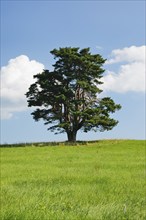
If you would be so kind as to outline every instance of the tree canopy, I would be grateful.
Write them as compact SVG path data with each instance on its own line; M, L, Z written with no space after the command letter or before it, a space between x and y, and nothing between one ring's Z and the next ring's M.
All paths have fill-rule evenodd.
M81 128L85 133L91 130L98 131L111 130L119 122L110 117L112 112L113 113L121 108L120 104L115 104L113 100L109 97L100 98L99 95L102 91L99 87L104 71L102 67L105 61L100 54L90 54L90 48L83 48L85 49L67 47L52 50L51 53L54 57L56 61L53 67L53 71L46 70L33 76L37 81L31 85L26 95L29 107L34 106L38 107L32 113L34 120L38 121L39 119L43 119L46 125L50 125L48 129L57 133L66 132L68 137L68 141L75 142L77 133Z

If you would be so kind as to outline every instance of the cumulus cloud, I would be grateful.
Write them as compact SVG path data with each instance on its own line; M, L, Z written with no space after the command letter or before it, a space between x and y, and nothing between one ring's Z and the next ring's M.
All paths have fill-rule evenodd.
M9 61L7 66L3 66L1 69L1 118L6 119L11 118L15 112L19 112L23 111L27 109L27 104L25 95L24 95L27 91L30 85L34 82L33 75L34 75L40 72L44 69L44 65L34 60L30 60L27 56L21 55ZM146 46L141 46L139 47L133 46L125 48L113 50L111 54L110 58L106 63L106 69L110 69L114 68L115 64L119 66L119 70L117 72L109 70L106 71L106 75L103 78L102 90L106 91L110 91L122 93L130 91L139 92L143 92L146 90L145 83L145 54Z
M1 100L2 104L1 113L1 117L2 119L6 119L11 118L14 112L18 112L23 111L27 109L27 104L25 95L24 95L27 91L30 85L34 82L33 75L34 75L40 72L44 69L44 65L34 60L29 60L28 56L22 55L21 55L9 61L7 66L3 66L1 69Z
M110 91L122 93L130 91L137 92L143 92L146 90L145 83L145 58L146 46L141 46L139 47L133 46L129 47L125 47L127 48L113 50L111 54L111 59L110 59L106 61L107 67L108 70L108 65L113 65L113 69L114 68L114 64L117 63L119 64L119 69L117 72L113 71L109 71L107 70L106 74L103 78L103 82L102 89L106 91ZM121 62L123 63L125 64L121 64Z

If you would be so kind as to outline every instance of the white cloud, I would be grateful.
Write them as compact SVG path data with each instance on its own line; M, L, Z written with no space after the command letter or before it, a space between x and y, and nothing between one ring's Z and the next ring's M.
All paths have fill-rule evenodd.
M44 65L34 60L29 60L28 56L22 55L21 55L9 61L7 66L3 66L1 69L1 101L2 99L1 118L3 119L7 119L11 117L12 117L13 113L23 111L27 109L27 104L25 95L24 95L27 91L30 85L34 82L33 75L34 75L40 72L44 69Z
M130 46L132 47L114 50L112 51L111 56L112 58L107 61L106 63L107 65L112 64L124 62L124 64L119 64L119 69L117 73L113 71L109 71L107 70L106 74L103 78L103 80L101 80L105 83L102 85L102 89L106 91L110 91L122 93L130 91L139 92L143 92L146 90L145 83L145 58L146 46L142 46L138 47L134 46Z
M44 69L44 65L34 60L29 60L28 56L22 55L9 61L7 66L1 67L1 104L2 102L1 111L1 119L7 119L12 117L14 112L19 112L23 111L27 109L27 105L26 98L24 94L28 91L29 86L34 82L33 75L34 75L40 72ZM113 50L111 54L111 58L106 62L107 70L109 66L110 64L110 70L115 64L120 66L117 73L108 70L103 78L104 85L103 83L102 88L105 91L121 92L120 93L131 91L139 92L143 92L146 90L145 83L145 54L146 46L137 47L135 46L125 48L121 49Z

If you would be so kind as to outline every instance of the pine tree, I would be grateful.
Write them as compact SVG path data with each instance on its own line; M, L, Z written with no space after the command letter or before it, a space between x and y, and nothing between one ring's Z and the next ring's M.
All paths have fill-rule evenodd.
M32 113L34 120L38 121L39 119L43 119L46 125L50 124L47 130L56 131L56 133L66 132L68 137L68 142L75 142L77 133L81 128L85 133L91 130L98 131L111 130L119 122L109 117L111 116L109 115L122 107L118 104L115 104L113 100L109 97L99 98L99 94L103 91L98 87L102 82L100 81L103 75L104 70L102 67L105 61L100 54L96 54L94 55L90 53L90 49L88 48L81 49L77 48L66 47L66 48L55 49L51 51L51 53L57 61L53 66L53 71L46 70L34 76L36 82L30 86L29 90L26 94L29 107L34 106L39 107Z

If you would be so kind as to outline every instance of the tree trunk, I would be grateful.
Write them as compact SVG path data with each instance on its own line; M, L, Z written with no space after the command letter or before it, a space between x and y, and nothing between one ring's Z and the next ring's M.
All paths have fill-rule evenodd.
M68 133L67 131L68 142L76 142L76 139L77 131L69 131Z

